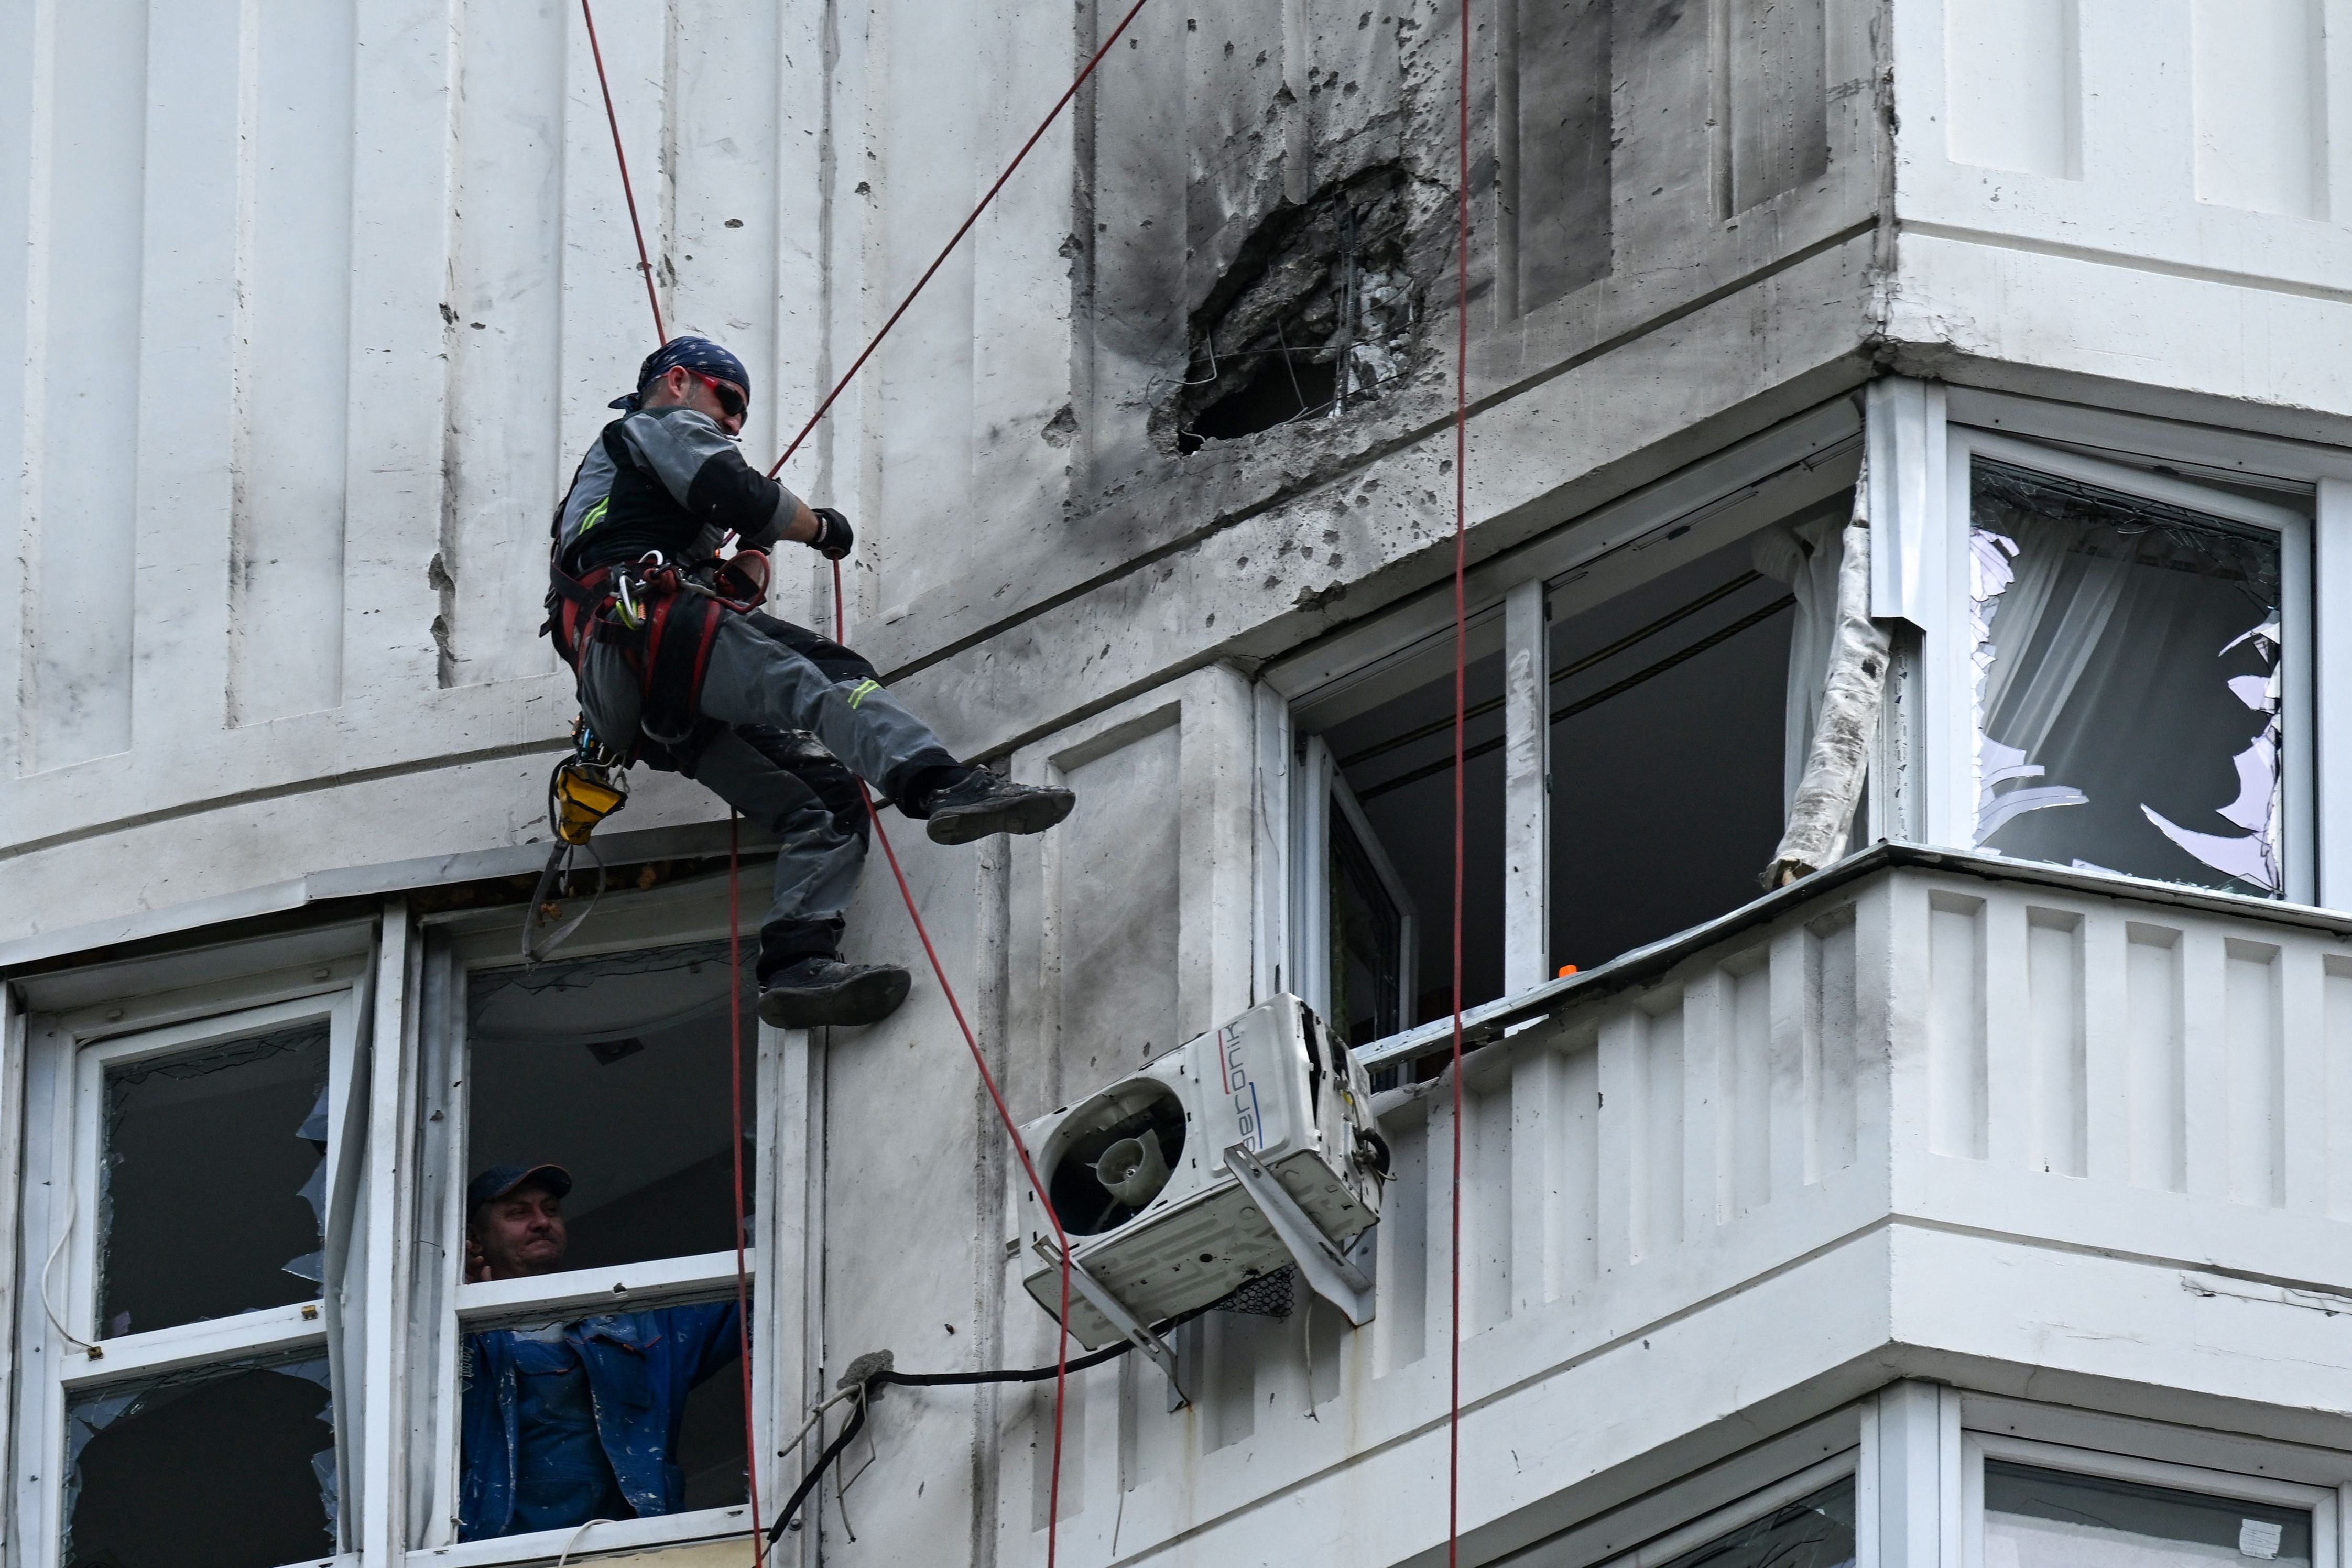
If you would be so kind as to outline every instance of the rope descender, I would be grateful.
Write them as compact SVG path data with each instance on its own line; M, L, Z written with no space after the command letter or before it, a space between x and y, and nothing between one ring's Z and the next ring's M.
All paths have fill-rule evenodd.
M606 870L590 841L596 826L625 806L628 793L627 757L599 742L583 716L574 719L572 752L558 762L548 781L549 824L554 841L523 921L521 943L523 963L532 965L545 958L587 919L606 889ZM556 898L583 852L595 868L597 882L584 907L541 942L536 935L538 926L561 915Z

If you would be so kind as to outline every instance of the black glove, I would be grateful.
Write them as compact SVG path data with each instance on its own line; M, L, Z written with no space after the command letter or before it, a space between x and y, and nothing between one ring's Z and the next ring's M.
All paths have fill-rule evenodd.
M832 561L845 559L855 545L855 535L848 519L838 510L820 507L812 509L818 524L818 531L809 546Z

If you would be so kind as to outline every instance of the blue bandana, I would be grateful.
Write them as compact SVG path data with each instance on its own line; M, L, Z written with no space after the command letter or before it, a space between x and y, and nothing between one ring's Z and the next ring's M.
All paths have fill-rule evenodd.
M637 381L637 391L609 404L612 408L634 411L641 406L643 390L649 383L674 368L685 368L730 384L744 390L747 405L751 383L748 373L740 360L727 349L708 339L696 336L679 336L670 340L643 361Z

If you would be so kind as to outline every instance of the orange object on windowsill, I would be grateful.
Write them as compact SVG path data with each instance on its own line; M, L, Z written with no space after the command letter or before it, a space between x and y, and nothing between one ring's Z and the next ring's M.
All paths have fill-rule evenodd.
M1557 978L1567 978L1579 973L1579 966L1572 964L1565 964L1559 968Z

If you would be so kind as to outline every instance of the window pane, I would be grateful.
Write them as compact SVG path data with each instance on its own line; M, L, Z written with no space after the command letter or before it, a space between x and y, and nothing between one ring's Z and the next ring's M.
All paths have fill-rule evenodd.
M1628 951L1701 923L1761 895L1758 881L1785 827L1792 750L1802 758L1804 705L1790 702L1792 638L1818 657L1805 660L1804 681L1817 692L1826 668L1834 610L1838 534L1851 509L1843 495L1804 517L1676 567L1598 605L1555 620L1549 637L1552 770L1550 963L1591 969Z
M2308 1568L2311 1558L2311 1516L2305 1510L2227 1500L2137 1483L2070 1474L1990 1459L1985 1464L1985 1568L2179 1568L2215 1563L2243 1565L2252 1561Z
M110 1066L104 1074L102 1188L99 1204L99 1319L107 1338L318 1298L328 1124L328 1029L320 1022L194 1051Z
M721 941L520 969L478 972L470 986L469 1174L499 1165L560 1164L574 1183L562 1202L565 1237L560 1268L577 1269L730 1249L734 1246L726 942ZM755 1102L754 1048L758 1028L751 996L752 941L744 948L743 1099L747 1123ZM743 1147L747 1182L756 1152L748 1140Z
M1334 760L1431 934L1420 942L1410 1026L1449 1015L1452 1005L1450 915L1453 901L1454 680L1450 672L1328 729L1324 735ZM1503 779L1502 658L1497 653L1473 660L1465 675L1464 919L1464 1005L1475 1005L1502 994ZM1334 921L1342 912L1335 897Z
M1854 1482L1850 1476L1677 1558L1662 1568L1844 1568L1854 1561Z
M1977 712L1978 845L2019 857L2263 895L2282 893L2281 549L2278 536L2113 491L1979 460L1972 468L1971 590Z
M78 1398L68 1407L67 1564L110 1568L266 1568L329 1557L335 1550L337 1493L333 1426L326 1362L312 1361L176 1376Z

